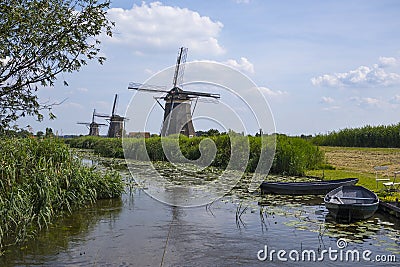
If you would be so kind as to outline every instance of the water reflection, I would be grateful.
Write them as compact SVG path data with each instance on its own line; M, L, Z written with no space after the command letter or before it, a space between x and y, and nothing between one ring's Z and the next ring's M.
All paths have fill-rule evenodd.
M123 204L121 199L113 199L109 200L100 200L93 205L81 210L76 211L71 215L60 218L46 229L42 230L35 239L27 242L21 246L10 247L6 252L4 256L0 257L0 266L27 265L31 265L44 264L55 259L58 254L69 250L74 243L84 242L88 233L93 230L101 223L105 223L109 229L112 229L119 217Z

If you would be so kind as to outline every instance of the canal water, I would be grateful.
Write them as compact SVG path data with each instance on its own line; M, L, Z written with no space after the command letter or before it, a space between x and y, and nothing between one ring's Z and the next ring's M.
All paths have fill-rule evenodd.
M305 196L285 196L245 194L241 188L209 205L193 208L181 208L164 204L147 195L145 190L130 185L121 199L99 201L94 205L75 212L71 215L60 219L39 233L38 237L22 245L9 248L6 254L0 257L0 266L322 266L396 266L400 260L400 224L393 219L378 213L367 221L348 224L337 223L331 219L321 197ZM397 263L393 262L395 256Z

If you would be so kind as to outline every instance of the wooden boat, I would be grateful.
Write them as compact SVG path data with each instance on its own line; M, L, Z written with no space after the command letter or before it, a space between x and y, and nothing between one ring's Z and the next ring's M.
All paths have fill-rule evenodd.
M379 204L379 199L375 193L361 186L343 186L333 190L326 195L324 199L325 205L334 218L338 220L344 220L348 221L361 220L366 219L370 217L375 213L378 208Z
M325 181L299 182L263 182L260 186L262 193L267 193L287 195L323 195L340 186L353 185L358 182L358 178L344 178L346 179L330 180Z

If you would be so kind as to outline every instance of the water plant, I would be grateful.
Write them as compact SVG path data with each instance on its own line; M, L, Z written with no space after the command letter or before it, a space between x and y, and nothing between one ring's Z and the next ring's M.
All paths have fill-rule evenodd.
M124 190L121 176L115 171L101 172L94 167L84 166L79 158L71 152L68 146L53 138L41 140L30 138L1 138L0 143L0 251L12 244L22 242L35 235L37 231L51 223L54 218L66 212L70 212L75 209L83 207L94 202L98 199L119 197Z
M297 137L290 137L283 135L277 135L276 140L276 151L270 172L277 174L292 175L304 175L306 170L317 168L323 163L324 157L323 152L309 142ZM197 137L189 138L185 136L179 136L179 148L184 157L190 160L196 160L201 156L199 145L205 138L211 139L214 143L217 149L215 157L211 164L212 166L225 169L231 159L231 153L237 144L239 147L244 142L232 142L233 138L226 134L209 137ZM163 161L167 160L160 137L145 138L147 139L129 138L124 140L125 156L131 159L144 160L149 159L153 161ZM124 157L121 139L107 138L87 136L68 139L64 141L71 146L76 148L93 149L95 153L105 157ZM249 147L248 160L246 172L255 172L260 156L261 150L261 137L248 136L243 138L248 138ZM242 155L238 158L233 155L232 160L243 160ZM169 141L167 137L163 144L169 146ZM173 154L175 150L171 149L169 152Z

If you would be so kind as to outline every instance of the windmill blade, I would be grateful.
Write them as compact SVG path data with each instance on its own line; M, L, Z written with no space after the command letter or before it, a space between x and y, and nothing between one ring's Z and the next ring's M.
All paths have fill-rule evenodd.
M115 97L112 110L112 113L111 113L113 117L115 115L115 111L117 104L118 98L118 94L115 94Z
M179 53L177 59L173 81L173 88L174 88L181 85L183 81L183 78L186 60L188 48L182 47L181 47L179 51Z
M87 125L90 125L90 123L82 122L77 122L77 124L85 125L89 126Z
M168 91L166 88L166 86L161 86L145 84L130 82L132 83L129 83L128 89L132 90L145 91L155 93L168 93Z
M183 94L190 96L188 97L192 96L207 97L218 99L220 98L220 94L205 93L201 92L187 91L183 90L178 93Z
M93 110L92 119L92 123L96 122L95 121L95 119L96 109Z
M95 114L96 117L105 118L109 118L112 116L105 114Z

